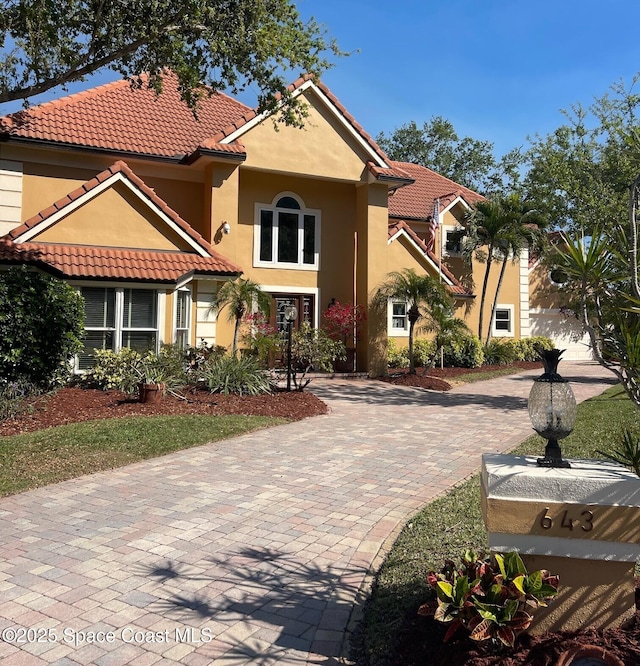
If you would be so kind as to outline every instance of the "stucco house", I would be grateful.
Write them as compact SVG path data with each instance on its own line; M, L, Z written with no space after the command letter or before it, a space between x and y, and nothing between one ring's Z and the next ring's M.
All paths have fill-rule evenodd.
M454 230L479 195L423 167L391 161L325 85L306 75L290 86L295 95L301 95L309 108L304 130L282 125L221 93L203 100L196 116L180 101L174 77L167 75L162 95L118 81L0 118L0 266L24 262L65 279L80 289L86 301L86 352L77 360L79 370L88 365L93 347L156 346L163 342L230 344L232 331L225 318L209 313L210 301L223 282L241 275L257 281L272 296L274 324L281 326L284 306L295 303L301 319L319 327L322 314L332 300L362 304L370 311L357 350L357 368L377 375L385 370L386 339L408 336L401 304L390 304L387 318L370 310L371 297L390 271L410 267L443 277L473 331L477 321L476 267L470 275L456 251ZM527 255L510 263L494 327L495 335L526 336L530 333ZM432 245L434 207L439 203L437 237Z

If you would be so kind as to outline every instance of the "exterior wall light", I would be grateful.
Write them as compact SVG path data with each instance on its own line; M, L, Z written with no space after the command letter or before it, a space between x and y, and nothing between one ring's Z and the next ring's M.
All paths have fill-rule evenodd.
M574 427L576 418L576 403L574 394L568 381L557 373L557 367L564 350L544 350L541 355L544 366L544 373L535 380L528 399L528 411L534 430L542 437L548 440L546 445L544 458L539 458L537 462L539 466L552 467L571 468L570 463L562 459L562 455L558 440L565 438L571 433Z
M231 230L231 226L230 225L227 221L224 221L222 224L222 230L225 235L226 235L230 234Z

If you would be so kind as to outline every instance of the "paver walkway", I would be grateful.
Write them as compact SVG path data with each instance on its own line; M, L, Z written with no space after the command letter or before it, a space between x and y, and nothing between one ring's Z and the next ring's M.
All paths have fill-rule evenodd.
M329 414L13 496L0 500L0 626L5 642L0 642L0 661L5 666L41 664L115 666L127 664L339 664L341 644L351 612L360 601L361 586L384 542L416 509L479 468L481 453L506 450L531 433L525 398L538 371L464 386L444 394L367 381L315 381L312 389L332 407ZM600 393L613 379L596 365L563 363L562 373L570 379L579 400Z

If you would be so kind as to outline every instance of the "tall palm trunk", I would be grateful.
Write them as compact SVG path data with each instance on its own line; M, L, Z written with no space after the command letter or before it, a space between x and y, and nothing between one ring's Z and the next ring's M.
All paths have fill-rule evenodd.
M508 253L506 253L502 262L499 276L492 305L491 314L487 335L486 341L487 345L491 339L492 335L492 325L494 321L495 313L504 276L508 260Z
M493 244L489 245L486 265L481 294L478 331L478 337L481 341L483 338L484 312L488 283L493 257Z
M237 355L239 333L242 321L243 318L246 312L246 308L241 306L240 306L235 309L235 321L233 338L232 345L232 354L235 358Z
M420 317L420 312L417 305L413 304L408 310L409 330L408 350L409 356L409 374L416 374L414 354L414 329L416 324Z

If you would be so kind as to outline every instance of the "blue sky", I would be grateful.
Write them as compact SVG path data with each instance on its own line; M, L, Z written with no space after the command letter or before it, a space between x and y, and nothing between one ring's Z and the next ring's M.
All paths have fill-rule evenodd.
M551 132L564 121L559 110L580 102L587 105L605 93L613 83L623 80L628 86L640 68L640 41L636 35L640 19L640 4L631 0L609 0L605 3L592 0L440 0L400 0L394 3L371 0L301 0L296 4L303 17L314 16L351 56L337 60L336 66L325 75L324 81L364 128L375 137L414 119L419 124L438 114L451 121L460 135L494 142L497 156L516 146L526 145L526 136ZM118 77L109 71L68 89L71 93ZM0 114L15 110L18 106L0 105ZM255 98L244 96L243 101L252 105Z

